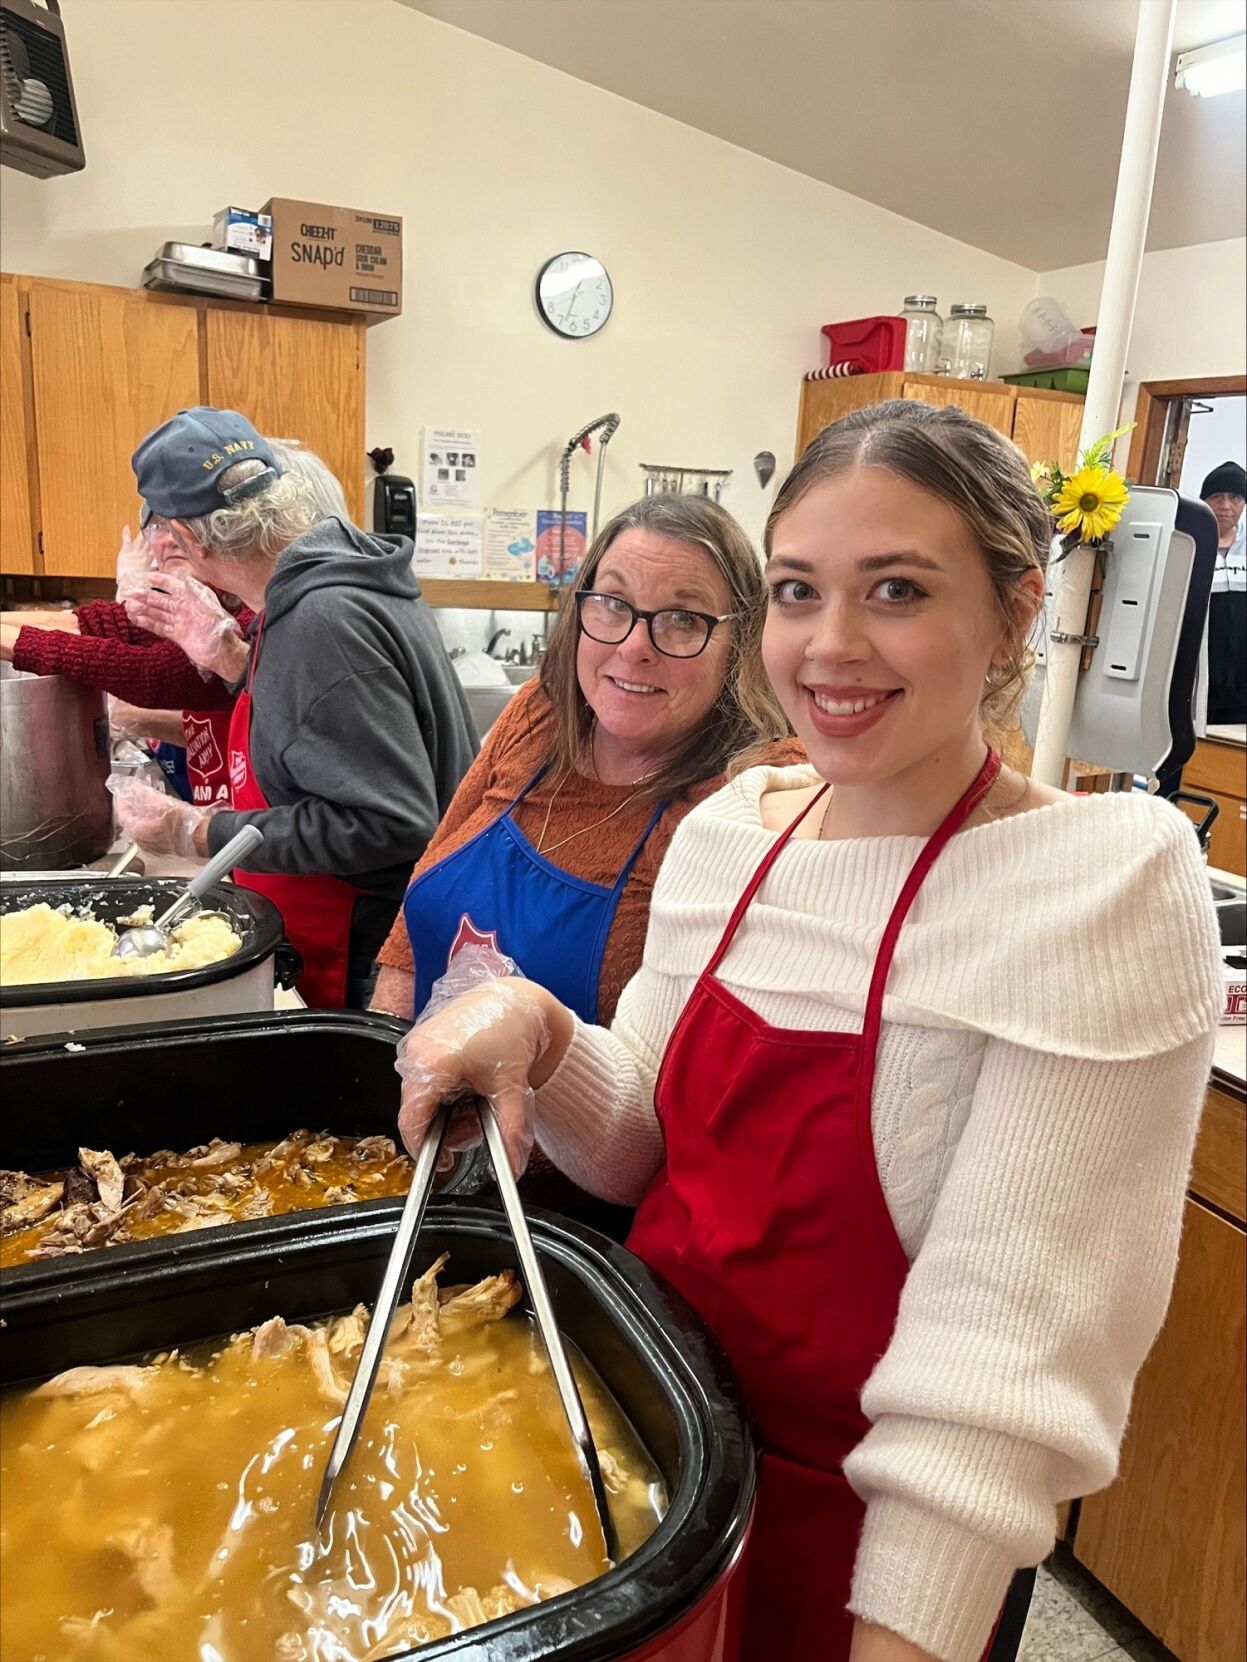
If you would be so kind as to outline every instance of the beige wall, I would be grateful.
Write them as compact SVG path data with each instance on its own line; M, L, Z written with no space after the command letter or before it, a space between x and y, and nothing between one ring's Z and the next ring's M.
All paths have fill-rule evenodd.
M1151 253L1145 255L1127 363L1128 373L1123 396L1123 420L1131 419L1139 383L1144 381L1242 373L1247 359L1247 241L1237 239ZM1079 326L1089 326L1096 322L1104 267L1103 261L1039 274L1035 292L1059 298ZM1117 455L1122 460L1129 442L1125 439Z
M204 240L215 208L285 195L399 213L405 217L405 316L369 331L368 445L393 445L399 471L414 471L419 428L425 422L481 428L484 499L505 506L554 504L558 452L574 428L614 408L624 419L608 454L607 508L640 494L640 460L736 470L727 503L756 534L767 503L752 474L752 455L771 448L782 472L792 456L800 373L822 362L822 322L899 309L904 294L920 287L950 300L987 300L998 323L1002 368L1013 367L1014 319L1034 290L1034 274L387 0L62 0L88 163L84 174L40 183L6 169L0 179L0 250L6 270L131 285L164 239ZM617 286L615 317L593 342L560 343L535 316L531 285L543 258L565 247L584 247L604 260ZM572 506L590 507L593 463L575 458Z

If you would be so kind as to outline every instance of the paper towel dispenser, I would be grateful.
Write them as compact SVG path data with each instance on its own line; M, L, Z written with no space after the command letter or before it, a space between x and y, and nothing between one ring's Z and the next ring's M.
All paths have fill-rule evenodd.
M387 473L377 477L374 484L373 525L375 531L408 536L414 540L416 534L417 514L416 488L412 479Z

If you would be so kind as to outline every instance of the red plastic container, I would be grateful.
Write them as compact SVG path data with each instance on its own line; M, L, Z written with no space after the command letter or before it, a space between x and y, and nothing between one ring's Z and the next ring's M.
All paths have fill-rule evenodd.
M860 373L880 373L903 370L907 327L905 318L893 316L878 316L824 325L821 332L829 342L829 364L860 363Z

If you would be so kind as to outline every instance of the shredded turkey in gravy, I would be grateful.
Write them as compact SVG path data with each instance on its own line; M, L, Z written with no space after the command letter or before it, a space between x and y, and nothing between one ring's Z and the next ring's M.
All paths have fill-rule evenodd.
M344 1138L302 1129L277 1142L240 1143L216 1140L179 1154L166 1150L144 1157L80 1148L78 1167L37 1175L0 1169L0 1268L104 1246L277 1214L407 1193L413 1165L387 1137Z
M371 1406L319 1537L313 1523L318 1484L367 1326L366 1310L305 1326L274 1317L252 1331L138 1364L75 1367L32 1389L7 1391L0 1400L0 1655L79 1662L369 1662L557 1596L608 1569L593 1501L579 1468L540 1340L528 1318L512 1311L522 1292L510 1270L467 1288L438 1288L444 1255L418 1281L394 1322ZM573 1352L572 1361L599 1449L623 1557L654 1531L667 1505L660 1477L628 1422L592 1370Z

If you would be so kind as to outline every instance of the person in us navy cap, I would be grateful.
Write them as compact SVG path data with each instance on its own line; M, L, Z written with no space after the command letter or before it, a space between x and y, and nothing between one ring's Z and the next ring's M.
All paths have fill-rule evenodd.
M1215 516L1218 530L1218 547L1209 611L1207 641L1208 667L1207 722L1212 725L1235 725L1247 722L1247 540L1244 535L1244 510L1247 505L1247 473L1242 465L1228 460L1211 471L1204 480L1199 495Z
M374 956L390 931L413 861L419 857L478 748L466 700L411 567L411 539L366 533L341 516L324 516L297 470L287 469L245 415L199 406L179 412L142 440L131 463L148 513L175 544L199 583L238 595L257 615L229 731L230 806L213 812L178 801L131 779L114 783L118 820L135 841L152 852L207 856L216 852L246 823L258 824L265 837L235 879L275 900L304 967L298 990L313 1007L364 1007L371 989Z

